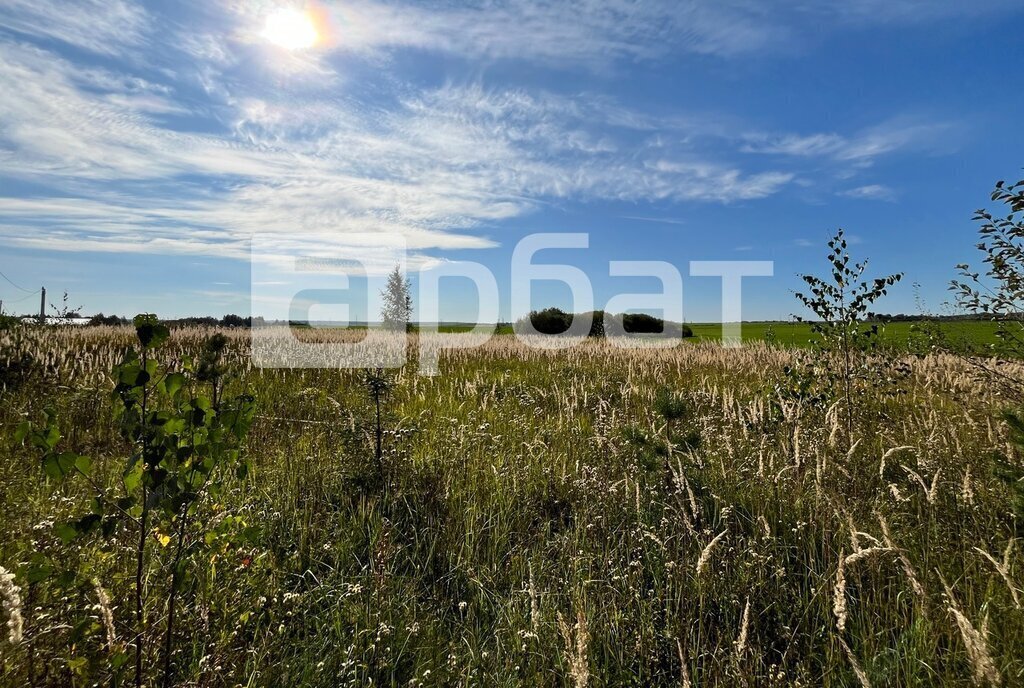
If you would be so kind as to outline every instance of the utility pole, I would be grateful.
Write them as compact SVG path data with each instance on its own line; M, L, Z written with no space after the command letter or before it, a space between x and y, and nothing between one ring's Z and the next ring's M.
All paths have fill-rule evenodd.
M46 291L45 287L42 287L41 290L40 313L39 318L40 324L45 325L46 323Z

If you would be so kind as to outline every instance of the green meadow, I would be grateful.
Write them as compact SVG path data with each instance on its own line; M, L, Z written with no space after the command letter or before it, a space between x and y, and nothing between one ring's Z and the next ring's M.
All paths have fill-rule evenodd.
M922 351L932 344L941 342L958 350L967 349L981 351L997 346L1000 342L997 332L1006 325L987 320L938 320L934 321L904 321L879 324L880 342L894 347ZM741 329L743 342L767 342L786 346L805 347L810 345L814 339L811 323L788 321L742 322ZM722 323L687 323L693 332L693 337L686 340L691 343L702 341L720 342L722 337ZM469 331L472 326L461 324L442 324L438 330L444 333L459 333ZM511 325L503 324L496 329L497 334L505 335L514 333Z
M784 343L808 338L807 325L746 324L745 336L763 339L771 326L783 343L727 349L715 344L716 326L671 349L621 349L598 337L563 351L538 351L505 334L479 349L445 354L437 377L419 376L413 362L399 370L260 370L251 364L246 330L180 329L145 349L130 328L26 328L0 334L7 361L0 412L0 589L9 636L0 641L0 686L132 685L233 686L914 686L1017 685L1024 674L1024 622L1020 598L1021 436L999 419L1006 403L1001 389L948 353L864 360L848 387L854 404L843 404L840 357ZM985 323L956 323L958 330L984 342ZM411 334L413 348L431 336L453 345L459 334ZM354 341L361 334L335 328L315 336ZM1004 361L1001 375L1024 380L1024 367ZM902 323L884 335L910 340L913 326Z
M949 342L976 348L992 347L1000 342L997 333L1001 325L997 322L978 320L945 320L939 321L894 322L880 325L880 342L898 347L923 346L931 339L940 337ZM744 322L741 326L742 337L745 342L767 341L789 346L808 346L814 338L811 323L783 322ZM718 323L689 323L696 340L721 341L722 325Z

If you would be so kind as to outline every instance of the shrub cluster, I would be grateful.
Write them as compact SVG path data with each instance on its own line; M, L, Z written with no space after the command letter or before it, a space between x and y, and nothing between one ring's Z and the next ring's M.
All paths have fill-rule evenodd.
M693 331L688 325L669 321L643 313L615 314L606 319L605 311L599 310L578 314L568 313L558 308L552 307L541 310L531 311L528 315L518 320L514 326L515 332L523 332L528 318L534 329L542 334L549 335L580 335L587 319L591 321L586 335L592 337L603 337L607 335L638 334L655 334L677 338L693 337Z

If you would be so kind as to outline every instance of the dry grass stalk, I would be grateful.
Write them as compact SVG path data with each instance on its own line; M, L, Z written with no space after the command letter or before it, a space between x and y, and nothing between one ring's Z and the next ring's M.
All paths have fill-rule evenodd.
M737 639L734 643L735 656L737 660L741 658L747 647L749 626L750 604L750 599L747 597L741 621L740 629Z
M852 517L848 513L844 515L849 529L853 551L857 551L861 549L859 538L859 534L854 524Z
M794 428L793 433L793 454L794 458L793 465L798 469L802 464L800 437L801 427L800 429L799 421Z
M687 658L681 640L677 639L677 649L680 662L680 678L681 688L692 688L691 676L689 672Z
M939 481L942 471L941 467L937 469L932 479L930 484L926 483L920 474L907 466L900 464L900 467L919 484L926 497L928 504L935 504L937 499L938 493Z
M949 585L943 580L943 584L947 599L947 609L954 618L963 641L972 667L974 683L979 686L987 682L991 685L1000 685L1001 679L998 670L992 657L987 642L988 623L987 614L983 621L980 630L975 627L959 607Z
M926 599L926 594L909 559L903 550L895 545L887 521L881 513L876 513L883 535L883 541L887 547L896 552L902 568L913 590L919 599L923 604Z
M961 487L960 499L964 505L971 506L974 504L974 494L971 467L969 464L964 475Z
M672 474L672 478L679 492L685 491L689 501L688 505L681 495L679 498L680 509L687 532L691 535L696 535L695 522L697 511L696 500L682 467L681 459L677 456L675 465L669 464Z
M933 505L937 502L938 494L938 489L940 484L939 480L943 469L940 466L936 471L932 479L930 487L927 492L927 499L928 503Z
M101 620L105 631L107 648L108 652L113 652L116 645L116 632L111 602L108 593L102 586L99 580L94 578L92 582L96 593L98 602L95 608L99 614Z
M908 497L903 496L897 485L894 483L889 483L888 487L891 494L894 499L897 503L902 503L910 500Z
M880 541L870 534L857 529L849 513L844 514L849 529L852 548L855 553L863 548L860 542L861 538L866 538L876 545L881 545Z
M845 566L851 566L862 560L868 559L886 552L892 551L891 547L872 546L860 550L847 556L843 562Z
M531 562L528 566L529 578L529 585L528 589L530 601L530 614L532 631L536 634L539 634L540 613L538 596L536 591L534 575Z
M699 557L696 567L696 573L699 578L707 566L713 553L714 549L720 541L724 538L728 530L724 530L714 537L702 551Z
M833 613L836 619L837 627L840 633L844 632L847 621L846 585L845 572L845 560L843 552L841 550L833 590Z
M1011 575L1011 559L1013 552L1016 539L1011 537L1006 547L1001 562L996 560L991 554L981 548L975 547L978 552L992 564L1003 579L1009 590L1015 606L1017 609L1021 609L1021 603L1018 590L1014 584Z
M577 608L575 626L571 629L560 612L558 616L558 625L564 641L570 664L570 675L576 688L586 688L590 678L588 657L590 637L586 618L581 608Z
M845 653L858 680L863 688L871 688L871 684L866 674L860 665L851 649L842 637L840 636L838 640Z
M838 406L838 401L826 410L825 422L830 428L828 440L828 446L835 448L838 442L838 436L841 430L842 426L840 422L837 410Z
M879 466L879 477L883 477L885 469L887 465L887 460L894 454L900 451L914 449L915 447L908 445L904 445L891 448L882 455Z

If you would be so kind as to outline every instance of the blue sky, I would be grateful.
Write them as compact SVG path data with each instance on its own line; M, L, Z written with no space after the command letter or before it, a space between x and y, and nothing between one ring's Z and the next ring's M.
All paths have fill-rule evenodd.
M1019 177L1024 166L1024 92L1019 88L1024 4L1018 0L717 0L447 1L363 0L299 3L268 1L138 3L121 0L4 0L0 11L0 270L19 286L68 292L86 312L156 312L165 316L248 312L250 236L327 231L343 245L351 232L401 232L410 238L413 263L472 259L493 268L508 306L508 260L519 237L535 232L590 232L590 250L552 252L543 259L577 265L589 273L598 307L616 293L655 288L655 283L607 276L609 260L668 260L683 272L687 320L715 320L720 306L716 280L686 277L690 260L773 260L776 276L745 283L745 319L789 318L799 271L822 272L823 244L835 227L844 226L875 272L905 271L906 279L880 309L915 312L916 289L928 309L941 312L955 263L974 259L972 215L997 179ZM289 50L266 22L289 8L307 13L319 35L314 46ZM33 310L33 298L0 280L6 310ZM444 316L459 320L469 301L465 289L449 289ZM562 289L538 289L535 305L567 305Z

